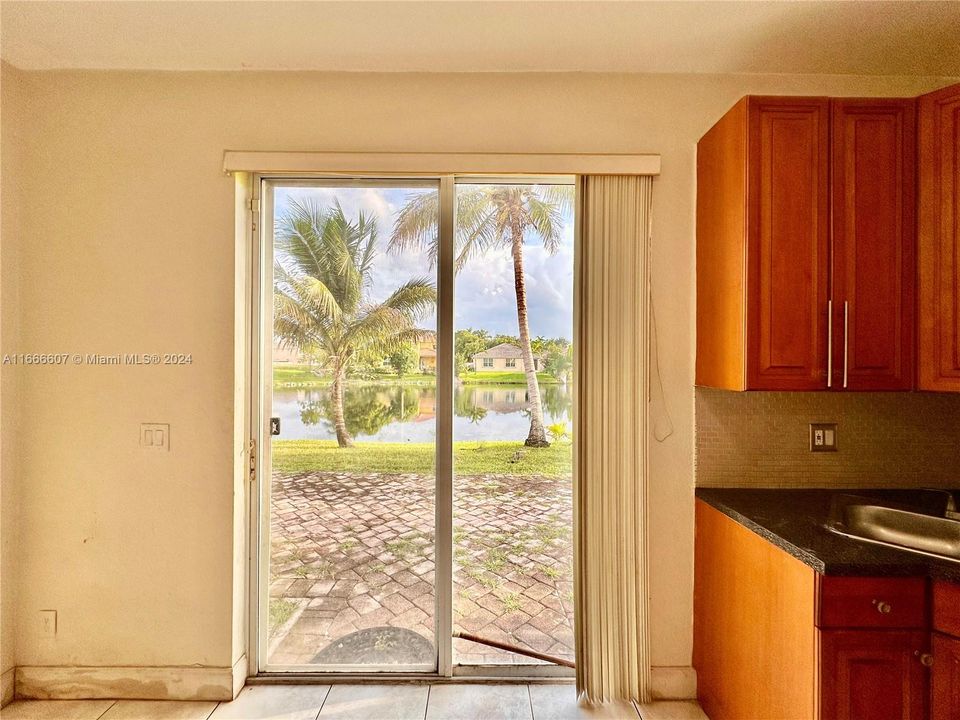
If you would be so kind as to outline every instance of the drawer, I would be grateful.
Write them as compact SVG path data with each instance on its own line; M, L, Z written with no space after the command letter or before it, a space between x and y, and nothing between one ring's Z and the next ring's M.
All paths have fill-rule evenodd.
M817 626L821 628L926 628L928 624L927 580L923 578L893 578L818 576Z
M941 581L935 581L933 585L933 629L960 638L960 584Z

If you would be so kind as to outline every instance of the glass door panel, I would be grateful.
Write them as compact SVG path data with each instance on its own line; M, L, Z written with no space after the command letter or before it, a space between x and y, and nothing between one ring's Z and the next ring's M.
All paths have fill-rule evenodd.
M264 183L267 259L272 271L272 359L266 394L270 417L269 456L270 480L264 503L269 522L267 584L261 617L262 657L268 669L391 671L433 671L437 663L435 568L436 312L436 271L428 249L392 241L401 208L415 202L427 220L438 213L438 183L413 181L276 181Z
M453 596L454 662L460 665L527 665L545 662L481 642L486 640L571 661L573 657L572 492L572 371L574 236L572 184L460 183L456 193L455 357L457 378L455 390L453 432L454 449Z

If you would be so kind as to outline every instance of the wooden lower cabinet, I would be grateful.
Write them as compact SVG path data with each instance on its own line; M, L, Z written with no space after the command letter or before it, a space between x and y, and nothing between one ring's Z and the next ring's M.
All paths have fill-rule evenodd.
M934 632L932 640L932 654L934 661L931 670L931 710L930 717L934 720L960 720L960 639Z
M831 630L820 632L820 718L835 720L924 720L927 716L928 672L921 659L927 657L928 631ZM948 715L933 715L944 718Z
M960 641L944 633L955 632L960 585L939 582L934 586L932 619L929 582L925 578L853 577L824 576L703 501L696 500L696 518L693 663L698 677L698 700L712 720L960 720ZM931 646L931 619L934 630Z

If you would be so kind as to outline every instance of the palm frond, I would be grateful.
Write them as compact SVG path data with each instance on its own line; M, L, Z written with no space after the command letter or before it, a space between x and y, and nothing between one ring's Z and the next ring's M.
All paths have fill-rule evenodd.
M387 248L388 252L395 253L416 249L425 249L431 262L436 264L438 249L439 193L431 190L427 192L413 193L408 196L396 219Z
M526 215L529 226L533 228L539 236L544 246L550 254L554 254L558 249L563 225L563 218L562 213L558 205L546 201L532 192L526 199Z

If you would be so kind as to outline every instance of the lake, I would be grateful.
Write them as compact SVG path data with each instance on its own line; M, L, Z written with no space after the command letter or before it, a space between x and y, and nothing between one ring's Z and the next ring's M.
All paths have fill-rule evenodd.
M348 430L355 440L391 442L428 442L436 439L436 391L434 386L404 386L394 383L360 383L345 385L344 408ZM454 441L508 440L523 441L530 430L525 385L456 385L454 404ZM275 389L273 393L273 415L281 418L280 439L334 439L329 388L313 389ZM540 388L546 426L563 422L570 430L572 422L572 385L542 384Z

